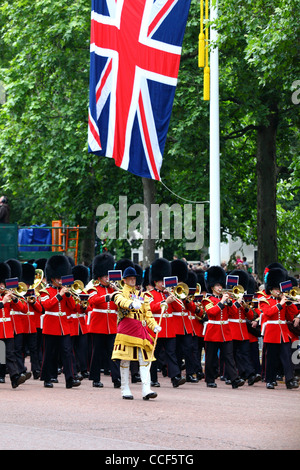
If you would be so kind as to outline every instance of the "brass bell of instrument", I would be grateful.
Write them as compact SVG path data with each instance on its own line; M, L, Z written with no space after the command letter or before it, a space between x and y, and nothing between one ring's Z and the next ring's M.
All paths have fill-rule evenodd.
M174 295L181 300L185 300L189 293L189 288L187 284L182 282L181 282L177 284L177 285L174 289Z

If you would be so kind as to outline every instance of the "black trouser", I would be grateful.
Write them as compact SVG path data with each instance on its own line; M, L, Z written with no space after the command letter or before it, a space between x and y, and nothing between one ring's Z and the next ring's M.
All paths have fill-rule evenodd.
M235 363L233 353L233 348L232 341L219 342L215 342L205 341L205 382L210 383L215 382L216 370L216 364L218 360L218 349L224 360L227 376L232 382L238 378L238 374Z
M245 340L241 341L237 340L232 340L233 348L233 354L237 369L238 369L239 376L246 380L249 376L255 374L254 368L250 360L250 353L249 340ZM225 377L227 377L227 370L225 365Z
M168 375L171 379L179 375L180 377L181 373L177 360L176 351L176 337L173 338L158 338L157 341L155 351L155 357L159 358L162 349L164 349L164 356L167 367ZM153 361L151 365L151 382L157 382L157 361Z
M37 346L37 333L24 333L22 334L17 334L14 339L16 355L17 362L20 374L26 372L25 361L25 346L28 348L30 356L31 368L32 372L40 370L40 365L38 357Z
M191 375L196 372L193 358L192 347L192 334L185 334L183 335L176 335L176 348L177 362L180 368L182 357L185 361L186 375Z
M266 347L266 353L265 357L266 367L266 383L276 382L276 376L278 372L281 361L285 377L285 382L292 380L294 376L293 367L291 359L291 346L289 342L285 343L281 342L282 343L264 343Z
M100 371L104 362L106 357L108 359L107 364L111 371L112 380L113 382L118 379L120 379L120 366L119 361L112 361L111 357L113 350L115 338L116 334L104 334L92 333L92 353L90 367L90 372L89 379L99 383L100 379Z
M5 364L1 364L0 372L0 376L4 378L6 374L6 369L11 378L15 376L20 374L19 373L19 372L15 354L14 345L14 338L2 338L1 341L3 341L5 345L5 354L6 366Z
M59 356L61 359L63 368L63 372L65 376L65 380L68 381L74 377L74 373L72 365L72 348L70 335L50 335L44 334L44 351L42 367L41 372L41 380L48 382L55 376L55 370L57 375L58 359Z
M250 359L254 368L256 374L260 374L261 376L261 365L259 355L259 345L258 341L248 343L250 344Z
M76 372L86 372L88 368L88 338L87 334L83 334L80 330L79 335L70 337L72 341L73 355L73 361L74 367L73 367Z

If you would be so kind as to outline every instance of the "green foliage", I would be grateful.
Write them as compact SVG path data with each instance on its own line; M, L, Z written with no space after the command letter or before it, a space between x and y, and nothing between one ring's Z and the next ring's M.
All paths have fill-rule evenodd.
M97 206L105 202L112 204L117 210L119 195L128 196L128 205L144 202L141 179L116 167L111 159L97 157L87 153L87 123L89 72L90 0L78 0L68 3L57 0L8 0L1 3L0 10L0 80L5 86L6 103L0 106L0 184L11 200L13 221L26 225L44 223L59 219L68 224L89 225L95 216ZM217 23L219 34L220 70L221 188L222 231L242 238L246 242L256 244L256 215L258 210L256 202L256 129L265 123L274 104L279 111L277 140L278 188L278 238L281 258L292 265L299 254L294 249L299 218L299 109L291 100L293 82L299 77L299 3L295 0L257 0L253 1L223 0L219 4L219 19ZM170 204L209 200L209 102L203 101L203 70L198 69L199 0L192 0L184 41L178 83L165 151L161 177L166 186L156 182L156 204ZM164 241L165 254L171 259L173 252L191 259L205 256L205 252L190 253L186 251L185 240ZM107 240L107 247L119 255L128 255L128 242L121 240ZM208 247L209 207L205 205L205 245Z

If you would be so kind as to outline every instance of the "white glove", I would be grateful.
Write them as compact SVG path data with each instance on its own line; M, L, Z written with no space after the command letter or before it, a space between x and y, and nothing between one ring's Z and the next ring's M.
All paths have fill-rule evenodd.
M138 299L134 299L132 303L132 308L138 310L141 308L142 304Z
M155 326L153 331L155 332L153 333L159 333L162 329L162 327L158 325L156 326Z

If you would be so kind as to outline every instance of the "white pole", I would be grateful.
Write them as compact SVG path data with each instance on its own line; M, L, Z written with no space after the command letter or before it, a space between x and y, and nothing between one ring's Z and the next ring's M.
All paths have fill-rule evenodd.
M220 163L219 159L220 155L219 136L219 62L218 47L213 47L210 52L210 265L221 265L220 254ZM217 18L218 10L218 0L210 0L210 20L213 21ZM210 28L210 43L214 42L217 38L217 32L212 25Z

